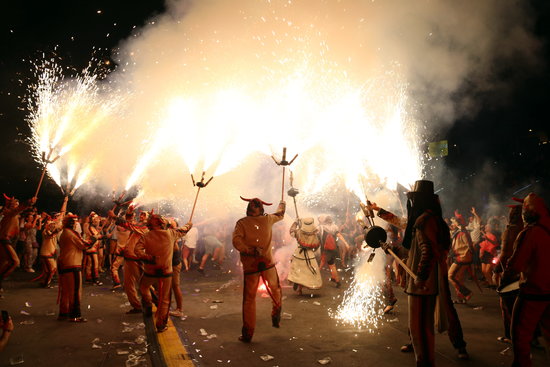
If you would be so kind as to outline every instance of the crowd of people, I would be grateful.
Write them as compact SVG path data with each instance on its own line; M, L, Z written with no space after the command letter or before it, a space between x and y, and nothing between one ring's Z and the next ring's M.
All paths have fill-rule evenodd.
M297 294L323 287L323 271L330 273L329 284L339 289L342 284L341 273L352 269L365 245L365 234L374 222L365 221L347 211L341 223L332 215L298 218L291 222L283 222L286 205L283 200L273 214L264 214L264 206L269 204L257 198L244 200L248 202L246 216L237 221L233 231L230 223L204 223L179 225L177 219L165 217L150 211L139 211L131 205L107 212L103 217L93 212L83 218L67 212L67 196L57 213L38 212L35 197L24 203L6 195L0 221L0 293L3 280L17 269L37 275L32 279L45 288L51 288L56 278L60 289L58 320L85 322L80 309L82 283L99 286L107 278L100 273L108 273L113 289L123 288L131 307L126 313L152 316L152 305L156 304L155 325L158 332L166 331L168 315L183 316L183 299L180 284L180 273L193 270L205 275L209 259L213 268L219 268L228 260L243 267L243 325L240 341L250 342L254 334L256 317L255 298L260 280L264 282L273 303L271 316L273 327L279 327L282 305L282 296L277 266L281 259L273 255L283 246L292 245L294 250L284 260L290 267L285 277ZM494 216L483 218L473 206L466 217L456 210L451 218L443 218L441 206L430 181L418 181L410 193L407 217L402 218L372 203L362 207L366 217L375 212L386 222L387 241L383 244L386 251L391 250L416 274L413 278L390 256L386 257L384 292L385 304L384 313L391 313L397 301L392 285L401 284L408 296L410 342L401 347L403 352L415 352L418 367L434 365L434 324L440 332L447 331L460 359L469 359L455 303L469 303L474 293L467 286L471 280L477 287L498 290L504 328L499 341L513 345L515 366L529 366L529 349L540 334L550 341L550 217L543 200L532 194L510 206L508 217ZM2 345L6 343L13 326L9 317L2 321ZM172 294L176 307L170 311Z

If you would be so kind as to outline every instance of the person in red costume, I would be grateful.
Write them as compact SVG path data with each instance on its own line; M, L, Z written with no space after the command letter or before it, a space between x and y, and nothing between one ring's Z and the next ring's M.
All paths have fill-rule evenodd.
M251 199L240 198L248 202L246 216L238 220L233 233L232 242L234 247L239 251L244 275L242 316L243 320L242 333L238 340L249 343L254 335L256 320L256 295L260 279L262 278L272 299L272 323L273 327L279 328L282 305L282 293L277 272L272 254L272 228L273 224L283 219L286 207L286 203L282 200L274 214L264 214L264 205L272 205L257 198Z
M63 230L63 224L62 222L66 211L68 200L68 196L65 196L60 213L54 214L51 219L46 222L42 234L42 245L40 249L40 257L42 261L43 269L43 278L42 286L46 288L51 288L52 279L57 270L57 264L55 259L58 243L58 234Z
M37 201L36 197L31 198L24 205L20 205L19 201L13 197L9 197L4 194L6 200L6 204L2 211L2 218L0 222L0 292L3 291L2 286L3 280L7 277L19 266L20 262L14 247L18 237L20 229L20 213L31 206Z
M82 292L82 264L85 251L91 247L97 238L92 238L85 240L74 230L77 219L76 215L69 215L65 217L63 230L59 239L60 254L57 261L59 277L60 296L59 297L59 311L58 320L64 320L68 319L73 322L84 322L87 320L82 317L80 308Z
M158 304L155 316L155 324L158 332L162 332L166 330L169 313L171 286L173 271L172 261L173 257L174 244L178 239L183 237L192 228L192 223L188 222L185 226L178 228L167 228L167 223L165 219L158 215L151 215L147 223L149 231L139 239L135 249L136 256L144 262L144 272L140 282L140 290L145 316L152 316L152 298L150 289L152 285L157 289L158 299Z
M530 345L537 326L539 324L547 345L550 345L550 213L542 198L531 192L523 201L522 214L526 226L519 234L514 245L514 251L507 264L503 274L501 284L507 284L515 279L515 274L520 273L520 290L513 309L511 330L514 355L513 366L531 366Z

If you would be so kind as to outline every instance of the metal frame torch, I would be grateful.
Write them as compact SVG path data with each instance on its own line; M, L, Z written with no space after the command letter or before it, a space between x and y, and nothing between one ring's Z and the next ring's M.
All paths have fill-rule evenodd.
M202 175L202 176L200 181L196 182L193 176L193 174L191 174L193 185L197 187L197 191L192 210L189 220L189 222L191 222L193 217L198 198L201 189L206 187L212 180L213 176L205 182L204 183L205 177L205 173L203 170Z
M283 167L282 182L281 202L284 198L284 182L286 166L290 166L294 161L297 158L298 154L295 155L289 163L286 159L286 156L287 148L283 146L283 152L281 161L277 161L273 155L271 156L275 163L276 164Z
M46 157L46 152L42 151L42 162L44 165L38 185L35 193L34 197L37 197L41 187L47 169L47 165L53 163L60 158L60 157L59 153L55 158L51 159L51 155L53 151L53 147L52 149L51 146L48 153Z
M291 187L288 191L287 194L293 198L294 205L295 209L296 217L297 221L299 218L298 210L297 208L296 197L299 193L299 190L293 187L293 173L294 172L290 171L290 183Z

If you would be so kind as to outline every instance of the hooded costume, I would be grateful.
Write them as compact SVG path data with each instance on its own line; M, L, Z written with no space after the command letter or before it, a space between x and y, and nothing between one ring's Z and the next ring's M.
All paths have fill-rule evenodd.
M291 262L288 280L296 284L312 289L319 289L322 285L322 280L319 267L315 255L315 251L320 247L320 241L317 227L315 226L313 218L305 218L292 224L290 231L291 236L296 239L298 246L294 252Z
M402 244L409 252L406 264L419 277L417 282L407 273L405 277L405 291L408 295L409 311L409 330L418 366L429 365L434 365L434 346L435 342L434 323L438 326L439 333L447 330L452 344L459 352L459 357L467 359L466 347L459 318L452 303L447 275L447 269L446 260L450 245L449 229L443 219L438 196L434 194L433 182L424 180L415 181L413 189L407 194L408 200L407 204L408 214L407 221L383 209L379 209L378 216L395 226L405 230L404 240Z
M278 276L272 254L272 228L273 224L283 219L286 206L282 200L274 214L264 214L264 205L272 205L257 198L251 199L240 198L248 202L247 211L247 216L238 220L235 226L232 238L233 246L239 251L244 275L243 300L243 323L241 341L250 342L254 333L256 318L256 307L255 300L260 278L262 276L273 302L272 311L272 322L274 327L279 327L280 316L282 304L282 295Z

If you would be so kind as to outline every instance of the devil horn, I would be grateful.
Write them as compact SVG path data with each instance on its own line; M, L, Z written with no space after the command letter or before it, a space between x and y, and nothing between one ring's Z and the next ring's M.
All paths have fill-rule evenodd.
M243 198L241 195L240 198L244 201L245 201L249 202L253 200L254 199L249 199Z
M4 198L8 201L14 200L12 199L14 198L11 198L4 193L3 194Z
M514 197L511 199L517 202L523 203L524 201L524 199Z
M268 203L261 200L260 200L263 205L270 206L272 205L272 203Z

